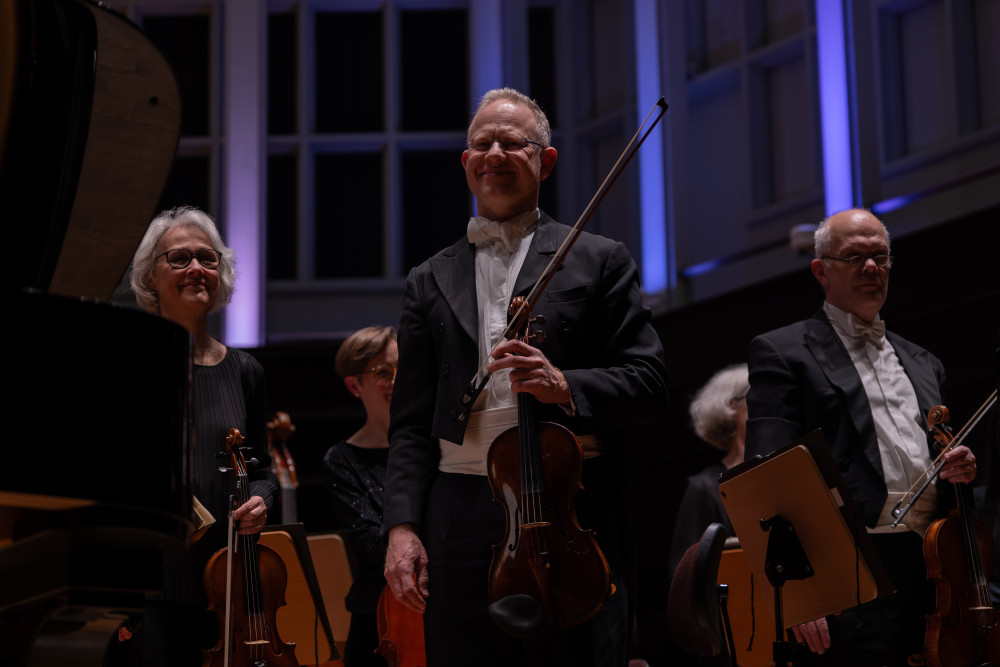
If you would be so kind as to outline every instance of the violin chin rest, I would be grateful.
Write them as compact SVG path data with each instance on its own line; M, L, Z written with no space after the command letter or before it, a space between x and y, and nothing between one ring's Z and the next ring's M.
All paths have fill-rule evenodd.
M524 594L515 594L500 599L489 605L488 610L490 616L500 629L511 636L521 639L538 639L544 635L548 621L545 611L540 602L531 596Z

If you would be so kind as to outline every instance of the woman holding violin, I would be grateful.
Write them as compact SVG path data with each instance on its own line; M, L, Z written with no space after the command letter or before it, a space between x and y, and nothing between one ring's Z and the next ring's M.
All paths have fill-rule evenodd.
M385 586L383 573L385 548L381 533L388 440L389 409L398 362L395 328L387 326L370 326L355 332L343 342L336 356L336 370L348 391L362 402L367 417L361 428L347 439L332 446L325 455L323 465L337 528L341 528L356 557L355 578L345 600L347 610L351 613L351 622L343 658L345 667L386 667L386 659L375 652L380 643L376 615L380 595Z
M234 252L224 244L212 217L195 207L178 207L163 212L152 221L134 256L130 280L139 305L188 329L193 339L192 416L193 432L192 493L216 521L194 544L182 560L165 564L163 596L147 603L142 629L136 639L143 642L144 664L202 665L203 651L212 647L218 637L219 617L209 610L203 574L210 556L227 544L227 517L231 511L241 536L260 533L276 500L277 487L270 469L267 449L264 372L258 362L247 353L226 346L208 334L208 317L228 304L235 284ZM235 485L233 474L220 472L218 453L226 451L226 435L232 427L239 428L250 450L246 452L250 481L246 501L234 510L229 503Z
M460 157L479 215L469 222L468 234L412 271L408 278L399 333L400 365L392 400L384 523L389 535L385 574L394 595L410 608L423 612L428 666L593 665L620 667L626 663L629 609L627 589L625 483L619 476L628 442L626 427L653 418L666 402L666 378L662 346L642 304L636 266L622 244L584 232L550 282L533 315L532 334L502 342L512 298L529 292L571 230L537 209L539 189L557 162L548 122L538 103L510 88L486 92L468 130L468 148ZM603 598L573 626L550 628L566 607L540 580L563 577L569 568L541 566L520 585L526 597L502 596L528 603L501 608L503 618L490 614L493 556L518 552L523 543L494 550L494 546L541 527L543 522L506 532L509 520L523 516L513 505L495 501L491 481L513 488L521 477L516 466L501 466L500 476L488 475L489 450L514 426L518 435L538 431L543 462L553 450L546 435L559 431L559 451L576 449L579 462L544 469L569 491L543 504L579 521L560 544L593 530L614 586L605 585ZM530 627L540 614L541 631L528 639L508 632L525 621ZM491 376L480 394L463 398L473 378L480 379L483 367ZM521 424L520 394L533 400L535 418ZM581 589L593 581L589 574L577 577ZM547 484L539 497L557 485Z

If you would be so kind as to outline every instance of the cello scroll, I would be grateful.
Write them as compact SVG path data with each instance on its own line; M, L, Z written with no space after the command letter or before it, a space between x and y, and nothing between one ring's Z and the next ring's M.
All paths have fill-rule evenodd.
M272 469L279 481L281 496L282 524L289 524L297 522L297 489L299 484L295 464L288 447L288 442L294 434L296 429L287 412L277 410L267 424L267 432L269 451L272 463Z

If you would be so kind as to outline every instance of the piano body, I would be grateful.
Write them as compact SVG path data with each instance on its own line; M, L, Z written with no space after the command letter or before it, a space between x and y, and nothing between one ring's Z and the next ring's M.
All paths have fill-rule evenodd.
M113 629L125 613L141 610L144 595L160 590L163 560L183 554L191 530L189 392L191 369L190 336L186 330L162 318L107 302L122 277L160 198L176 150L180 125L180 100L173 74L160 53L136 27L121 16L87 0L0 0L0 205L9 235L3 289L9 353L21 363L8 365L8 426L0 487L0 665L67 664L66 658L44 648L102 619ZM69 664L100 664L101 652L88 659L79 645Z

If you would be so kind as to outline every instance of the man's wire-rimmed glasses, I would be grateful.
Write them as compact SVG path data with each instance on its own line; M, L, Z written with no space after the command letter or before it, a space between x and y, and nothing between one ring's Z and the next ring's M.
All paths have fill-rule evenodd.
M821 259L833 260L847 263L854 268L859 268L865 265L869 258L880 268L890 268L894 259L892 256L883 252L870 254L853 254L846 257L838 257L827 255L822 255Z
M507 153L519 150L525 150L532 145L544 148L541 143L530 140L525 137L519 139L511 138L483 137L477 137L467 143L467 148L471 151L482 153L486 153L490 151L495 143L499 143L502 151Z

